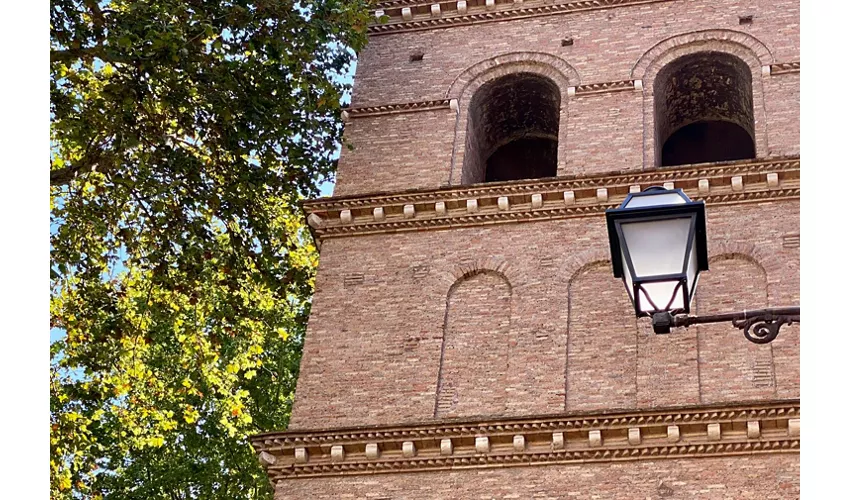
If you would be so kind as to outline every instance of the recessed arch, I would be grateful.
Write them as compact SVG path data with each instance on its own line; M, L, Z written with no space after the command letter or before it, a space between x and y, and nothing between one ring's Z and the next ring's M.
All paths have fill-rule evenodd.
M488 82L477 90L469 105L466 156L462 178L462 183L493 182L552 177L557 174L557 155L561 97L556 84L550 79L535 73L521 72L508 74Z
M744 144L747 135L751 136L753 153L732 154L731 157L763 157L767 155L768 147L761 67L771 64L773 56L770 50L760 41L748 34L729 30L708 30L677 35L661 41L645 53L635 64L632 70L632 78L644 81L644 168L653 168L662 165L663 144L679 130L691 126L689 130L683 130L677 140L683 141L682 149L687 149L687 141L702 140L737 138ZM741 126L741 119L730 119L729 115L719 120L708 119L697 125L690 125L701 121L680 122L679 127L671 130L669 126L657 123L657 98L665 93L656 90L656 85L669 85L670 80L664 77L669 65L687 61L688 56L698 58L697 54L714 54L727 62L718 64L728 69L727 73L737 73L738 86L748 87L752 109L750 126ZM665 130L668 135L662 139L657 134L665 134ZM730 95L741 95L741 92L731 92ZM720 159L706 161L723 161L722 154ZM728 62L738 60L739 64Z
M439 418L494 414L502 414L505 409L506 378L508 374L509 340L511 328L512 287L505 275L496 271L481 269L463 275L449 288L446 301L446 309L434 411L434 416Z
M569 87L578 85L580 80L577 72L564 60L552 55L534 52L516 52L499 55L474 64L462 72L454 81L446 93L446 97L457 100L458 115L449 180L450 185L484 182L486 175L479 159L475 158L470 161L467 154L470 139L469 128L472 101L479 89L493 81L509 75L526 74L549 80L557 90L557 147L554 155L556 159L555 172L563 172L566 167L567 96ZM505 145L513 141L508 139L501 145Z
M611 275L610 260L592 260L577 269L570 278L567 290L569 301L565 380L565 411L584 411L611 408L625 409L635 407L637 399L637 324L630 301L621 281Z
M684 55L666 65L658 72L653 87L656 145L660 150L658 165L663 167L755 158L755 124L753 114L752 74L744 61L733 55L723 52L705 51Z
M700 398L702 403L716 403L776 397L776 380L772 344L760 345L746 341L741 331L727 323L696 325L699 348ZM767 271L749 254L724 253L712 257L709 271L700 275L700 283L695 295L695 311L697 315L715 314L767 307L769 302Z

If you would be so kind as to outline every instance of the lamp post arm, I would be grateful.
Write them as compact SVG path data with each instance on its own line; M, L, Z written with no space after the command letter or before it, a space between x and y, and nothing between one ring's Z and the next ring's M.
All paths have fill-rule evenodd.
M800 307L781 307L701 316L689 316L685 315L673 316L668 313L657 313L652 317L653 327L656 333L669 333L671 327L688 327L695 324L704 324L726 322L730 322L737 328L743 330L745 338L757 344L765 344L774 340L777 336L782 325L800 323Z

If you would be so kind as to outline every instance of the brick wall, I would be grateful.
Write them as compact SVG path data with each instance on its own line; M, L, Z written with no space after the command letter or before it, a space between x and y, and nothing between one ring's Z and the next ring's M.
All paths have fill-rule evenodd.
M452 163L450 147L455 146L454 184L460 183L464 162L470 93L503 64L513 72L531 68L544 76L560 75L562 111L559 136L559 175L648 168L655 166L652 84L660 65L675 57L696 51L719 50L742 58L752 72L757 156L762 157L799 154L799 74L762 75L763 65L799 61L799 7L797 1L680 0L448 28L373 36L358 61L352 107L359 107L458 98L460 106L457 127L453 111L413 113L350 120L346 128L346 139L356 147L355 152L342 152L336 195L445 186ZM645 90L612 92L591 96L566 96L566 87L625 81L643 78ZM753 15L753 24L739 25L739 16ZM423 60L410 62L411 53L423 50ZM561 46L565 37L572 37L573 45Z
M356 231L359 218L385 217L354 200L345 226L324 241L289 431L436 422L452 418L492 418L799 398L799 326L785 327L771 345L755 346L729 325L705 325L655 336L647 319L636 320L622 284L610 272L605 221L601 215L489 224L467 227L427 227L440 218L429 213L419 231L343 236L342 229ZM482 176L466 169L467 144L477 144L468 113L476 90L501 76L528 71L548 78L560 93L557 163L558 176L651 170L657 165L654 81L665 65L685 55L712 50L736 56L751 72L755 152L759 158L799 154L799 64L799 42L798 1L673 0L612 8L374 36L359 59L352 107L344 135L354 148L341 153L336 196L435 188L467 183ZM799 456L794 453L520 467L280 480L275 498L441 499L446 498L795 498L799 496ZM799 304L799 202L791 199L729 203L723 187L707 207L710 271L703 273L694 306L697 314ZM387 226L404 221L400 206L388 213ZM761 175L753 172L744 182L758 183ZM332 461L330 449L312 450ZM744 15L753 15L752 24L738 24ZM433 200L415 208L434 210ZM425 53L420 61L410 60L413 52Z
M762 500L784 500L800 497L799 455L771 455L773 456L687 459L559 466L518 467L472 471L451 471L290 480L279 482L276 494L277 500L310 498L321 499L363 499L386 500L392 499L441 500L449 498L476 499L599 499L610 500L626 498L645 499L659 498L717 500L755 498Z
M622 285L610 272L604 217L599 217L329 239L324 242L291 425L291 429L324 428L428 421L434 418L442 354L444 368L468 383L487 391L504 382L505 391L457 393L457 411L464 415L520 415L609 408L638 408L799 396L798 328L784 329L775 345L755 346L729 325L703 326L666 336L655 336L644 320L636 321ZM752 204L707 206L711 270L703 274L695 305L699 313L799 304L799 249L785 246L785 234L799 234L798 201L779 201ZM507 283L510 287L509 332L503 330L507 315ZM490 274L468 277L475 269L485 269Z

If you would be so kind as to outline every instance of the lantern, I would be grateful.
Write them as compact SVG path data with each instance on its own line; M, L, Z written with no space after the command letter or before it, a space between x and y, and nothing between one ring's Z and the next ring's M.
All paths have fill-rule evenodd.
M705 212L704 202L692 202L681 189L668 189L660 187L651 187L639 193L631 193L618 208L606 210L606 217L614 276L623 280L638 317L649 316L669 317L674 314L689 312L700 272L708 269Z

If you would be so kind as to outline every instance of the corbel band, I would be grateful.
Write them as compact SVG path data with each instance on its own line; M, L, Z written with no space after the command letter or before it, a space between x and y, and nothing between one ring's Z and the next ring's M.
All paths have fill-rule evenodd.
M372 14L372 22L367 29L369 34L373 36L392 33L444 28L473 24L552 15L636 5L673 1L674 0L578 0L527 0L518 2L514 0L487 0L473 5L465 0L460 0L449 2L412 0L398 0L386 2L379 2Z
M384 115L408 113L423 111L428 111L446 109L451 109L451 99L441 99L439 100L431 100L375 106L349 108L343 109L347 114L348 118L355 118Z
M787 62L785 63L776 63L770 65L770 75L778 75L790 73L800 73L800 62Z
M769 403L602 413L476 421L447 421L430 424L272 433L255 436L250 440L273 481L299 477L336 476L466 468L528 466L557 463L600 462L711 456L733 456L766 453L800 453L800 400L786 400Z
M621 81L606 82L590 84L585 84L577 86L575 90L575 95L578 96L625 91L642 90L642 84L635 80L625 80Z
M628 193L659 185L683 189L692 199L703 200L708 204L725 205L800 198L800 158L793 158L694 165L672 169L668 168L632 173L619 173L531 180L523 182L492 183L413 191L396 194L377 194L315 199L302 204L314 234L318 239L392 232L432 230L506 223L597 216L618 205Z

